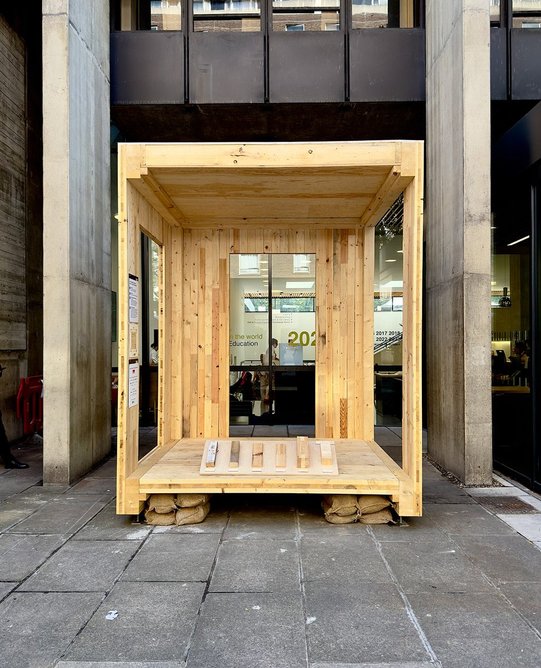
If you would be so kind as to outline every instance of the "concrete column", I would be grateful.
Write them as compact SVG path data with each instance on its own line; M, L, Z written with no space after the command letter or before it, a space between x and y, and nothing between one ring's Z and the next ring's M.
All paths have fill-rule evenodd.
M78 478L110 451L111 344L111 326L109 90L109 2L105 0L43 0L43 147L44 183L44 484L67 484Z
M427 299L426 312L428 403L428 446L431 457L468 484L490 483L492 470L490 364L491 316L490 301L491 261L490 220L490 61L489 0L428 0L426 20L427 96L427 142L426 233Z

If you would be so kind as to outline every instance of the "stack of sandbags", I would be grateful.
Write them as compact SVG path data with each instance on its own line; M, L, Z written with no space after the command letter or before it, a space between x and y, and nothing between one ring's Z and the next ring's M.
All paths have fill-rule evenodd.
M362 495L357 498L357 507L359 522L366 524L380 524L395 523L392 511L392 502L388 497L376 495Z
M175 498L173 494L152 494L147 501L147 507L145 511L145 519L147 523L160 526L166 526L175 524L175 517L176 511Z
M344 524L358 521L357 497L353 495L325 495L322 501L322 507L324 511L325 518L328 522L336 524Z
M175 503L178 508L175 515L175 522L177 526L192 524L196 524L204 521L210 510L210 495L206 494L177 494L175 498Z
M206 494L152 494L147 501L147 507L145 511L145 519L148 524L164 526L173 525L177 526L200 523L205 519L209 512L210 508L210 496Z

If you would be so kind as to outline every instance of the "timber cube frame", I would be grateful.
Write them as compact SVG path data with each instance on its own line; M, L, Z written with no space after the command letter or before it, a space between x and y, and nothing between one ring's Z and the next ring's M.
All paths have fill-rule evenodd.
M117 513L138 515L150 493L235 492L259 493L380 494L391 496L401 516L420 516L422 503L421 352L423 158L422 141L381 141L375 142L119 144L119 373ZM314 253L316 257L316 438L335 441L339 475L200 475L199 470L205 439L229 439L229 255L235 253ZM403 390L402 469L374 442L373 329L374 226L402 192L404 197L403 250ZM138 461L139 408L136 389L140 360L138 318L128 302L140 292L141 258L141 231L159 245L159 330L160 352L158 376L158 446Z

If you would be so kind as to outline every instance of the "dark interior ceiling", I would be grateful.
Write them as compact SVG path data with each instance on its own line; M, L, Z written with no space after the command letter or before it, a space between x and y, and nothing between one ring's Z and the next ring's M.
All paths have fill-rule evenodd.
M210 141L335 141L401 139L425 139L425 106L423 102L415 103L270 104L159 105L118 105L112 107L112 121L116 125L125 141L159 142Z

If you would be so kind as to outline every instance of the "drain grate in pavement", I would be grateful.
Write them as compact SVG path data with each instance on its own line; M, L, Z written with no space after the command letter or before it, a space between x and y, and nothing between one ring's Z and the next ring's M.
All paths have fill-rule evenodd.
M513 514L525 514L540 513L537 509L517 497L509 496L480 496L476 499L481 505L495 512Z

